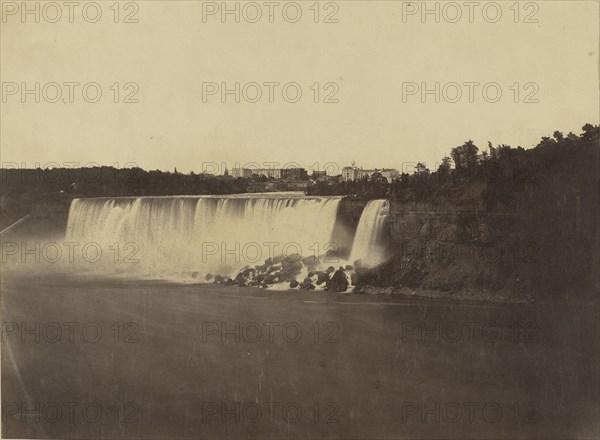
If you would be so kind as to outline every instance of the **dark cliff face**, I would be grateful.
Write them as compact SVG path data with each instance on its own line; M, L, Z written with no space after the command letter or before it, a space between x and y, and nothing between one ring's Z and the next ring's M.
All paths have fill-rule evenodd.
M391 203L389 220L390 232L394 245L394 256L383 268L379 281L392 283L389 285L450 292L462 289L478 289L497 290L503 288L510 279L514 288L527 288L526 281L519 276L523 266L534 263L535 249L521 237L520 231L526 228L528 220L517 215L498 213L491 214L476 210L453 210L422 206Z
M573 297L590 300L600 287L599 277L598 145L586 145L579 148L563 150L564 160L546 160L544 151L540 157L531 156L538 162L535 171L526 182L510 183L508 190L504 182L482 182L464 183L460 203L447 199L417 203L398 200L392 197L390 201L389 229L394 252L391 259L379 267L360 276L360 285L442 291L451 295L459 291L470 290L482 298L502 292L524 298L529 296L538 298ZM499 194L503 197L492 206L483 202L483 196ZM475 196L469 198L464 196L470 189Z
M363 275L360 284L440 291L450 293L465 290L490 293L504 291L525 298L534 295L571 295L583 289L591 292L598 281L598 239L589 228L597 217L597 210L591 209L585 213L580 209L555 211L546 215L442 209L431 206L404 205L393 201L390 206L389 227L394 256L387 262ZM583 223L588 225L587 233L583 228Z

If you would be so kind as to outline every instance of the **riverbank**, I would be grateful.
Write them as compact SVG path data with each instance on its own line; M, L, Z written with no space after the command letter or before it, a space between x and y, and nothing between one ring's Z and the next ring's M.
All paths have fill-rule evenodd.
M497 304L526 304L535 302L534 296L528 291L523 295L508 291L485 291L472 289L465 289L451 292L445 291L403 287L397 288L389 287L367 286L357 286L352 293L360 295L389 296L404 298L413 298L428 299L460 302L464 301Z

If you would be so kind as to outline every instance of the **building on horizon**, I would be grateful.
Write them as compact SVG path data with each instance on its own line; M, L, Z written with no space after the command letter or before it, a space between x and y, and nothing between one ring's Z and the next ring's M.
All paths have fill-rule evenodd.
M229 174L233 177L236 178L247 178L251 176L252 172L252 170L244 168L238 168L240 167L236 168L232 168Z
M347 166L343 168L342 169L342 180L345 181L353 181L358 180L360 179L359 174L362 170L361 170L354 166Z
M307 171L303 168L288 168L286 169L281 169L281 174L283 179L291 180L296 181L303 181L308 180L308 175Z
M265 177L269 179L283 179L293 181L301 181L308 180L308 172L303 168L261 168L257 169L239 168L231 168L233 169L229 172L230 176L237 178L249 178L255 175L259 177Z
M379 168L371 169L363 169L358 167L354 166L347 166L342 169L342 181L354 181L359 180L366 177L371 177L373 174L378 173L382 175L389 182L390 182L401 174L399 172L397 169L386 168L378 169Z
M256 175L260 177L263 177L277 179L281 179L282 177L282 169L270 168L259 168L261 169L251 170L251 175Z
M326 181L328 176L327 177L327 173L324 169L323 171L313 171L311 178L315 181Z

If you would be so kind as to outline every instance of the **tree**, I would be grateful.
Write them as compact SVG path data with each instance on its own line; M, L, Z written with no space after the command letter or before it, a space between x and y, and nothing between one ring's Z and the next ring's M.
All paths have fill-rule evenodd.
M429 174L430 171L423 162L418 162L416 166L415 174Z
M498 156L496 148L495 149L490 141L488 141L488 146L490 159L493 161L497 160Z
M456 171L459 175L466 171L472 172L478 162L478 148L474 144L472 140L468 140L470 141L465 142L462 146L456 147L451 150L451 156L454 162Z
M562 142L564 139L564 134L559 131L555 131L553 134L554 139L558 142Z
M448 179L450 175L451 167L450 161L451 161L450 157L446 156L442 159L442 161L438 168L437 173L437 174L440 179L440 180L444 180Z
M556 144L556 140L547 136L543 136L541 141L538 145L538 147L541 147L554 145Z
M581 139L586 142L597 141L600 139L600 127L587 123L582 128L583 132L581 136Z
M379 172L375 172L368 178L363 183L363 190L365 194L369 196L369 198L382 198L386 197L389 188L389 184L386 178Z
M579 140L579 137L572 132L569 132L567 136L567 140L571 142L575 142Z

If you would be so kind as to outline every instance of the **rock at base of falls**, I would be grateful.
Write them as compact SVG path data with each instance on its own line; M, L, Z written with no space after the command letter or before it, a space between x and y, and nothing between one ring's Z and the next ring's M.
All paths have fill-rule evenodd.
M333 275L330 280L326 288L331 291L338 292L346 292L350 283L349 282L345 272L344 268L340 267Z
M340 266L337 270L332 266L318 270L325 258L316 258L310 257L302 259L300 255L291 255L285 258L268 258L263 265L247 266L240 270L234 278L220 275L214 275L214 283L220 284L235 285L242 287L260 287L267 288L275 285L288 286L292 289L309 290L324 290L332 292L346 292L356 277L353 266L348 265L344 267Z

